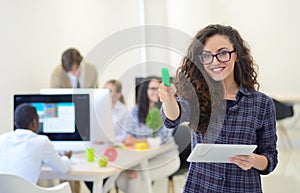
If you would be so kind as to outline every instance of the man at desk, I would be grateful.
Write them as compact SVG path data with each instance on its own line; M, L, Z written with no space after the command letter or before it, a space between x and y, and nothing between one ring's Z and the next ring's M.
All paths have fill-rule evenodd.
M48 137L37 134L39 130L39 118L35 107L29 104L25 103L18 106L15 110L14 117L14 121L17 129L0 135L0 173L11 174L22 177L35 184L37 183L43 163L47 165L57 172L62 173L67 173L70 168L70 162L69 157L71 156L71 152L66 152L65 155L59 156Z

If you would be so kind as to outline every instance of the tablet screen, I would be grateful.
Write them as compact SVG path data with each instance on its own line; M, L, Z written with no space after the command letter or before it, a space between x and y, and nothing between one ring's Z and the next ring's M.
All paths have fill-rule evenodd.
M205 162L226 163L232 163L227 158L232 157L236 155L249 155L256 149L257 145L252 145L232 144L197 144L193 150L192 151L187 160L189 162Z

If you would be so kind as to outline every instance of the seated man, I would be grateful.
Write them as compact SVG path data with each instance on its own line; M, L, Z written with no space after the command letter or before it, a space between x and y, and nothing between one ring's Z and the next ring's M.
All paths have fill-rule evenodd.
M67 152L61 158L54 148L51 142L47 136L39 135L37 134L39 130L39 118L35 107L26 103L20 105L15 109L14 120L17 129L0 135L0 173L11 174L22 177L35 184L37 183L43 164L47 165L55 171L62 173L67 173L70 168L70 162L69 158L73 152Z

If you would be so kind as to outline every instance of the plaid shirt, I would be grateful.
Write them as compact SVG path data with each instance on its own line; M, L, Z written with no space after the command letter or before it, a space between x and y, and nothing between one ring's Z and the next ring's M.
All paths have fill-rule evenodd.
M236 102L228 106L226 112L224 122L215 142L219 144L255 144L258 146L254 153L265 156L268 160L268 165L266 170L262 171L252 168L246 171L231 163L211 163L191 162L184 190L185 193L215 193L257 193L262 192L260 174L268 174L274 170L278 162L276 144L277 140L276 129L276 118L275 107L271 98L257 91L250 91L240 86ZM191 112L189 102L181 98L176 99L180 103L181 113L180 118L175 121L168 120L162 111L165 126L169 128L173 128L178 126L180 122L189 121ZM202 143L204 139L200 133L192 132L191 145L193 149L197 143Z

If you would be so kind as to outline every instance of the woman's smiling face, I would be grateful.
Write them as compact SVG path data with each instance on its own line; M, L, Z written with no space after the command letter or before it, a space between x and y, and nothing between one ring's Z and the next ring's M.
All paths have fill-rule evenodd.
M215 57L213 57L213 60L211 64L207 64L203 66L205 70L213 80L217 81L228 80L234 80L234 68L235 62L237 57L235 52L232 52L230 60L226 62L221 62ZM202 54L212 54L212 55L224 52L224 53L229 52L233 51L234 49L232 44L227 36L217 34L207 39Z

